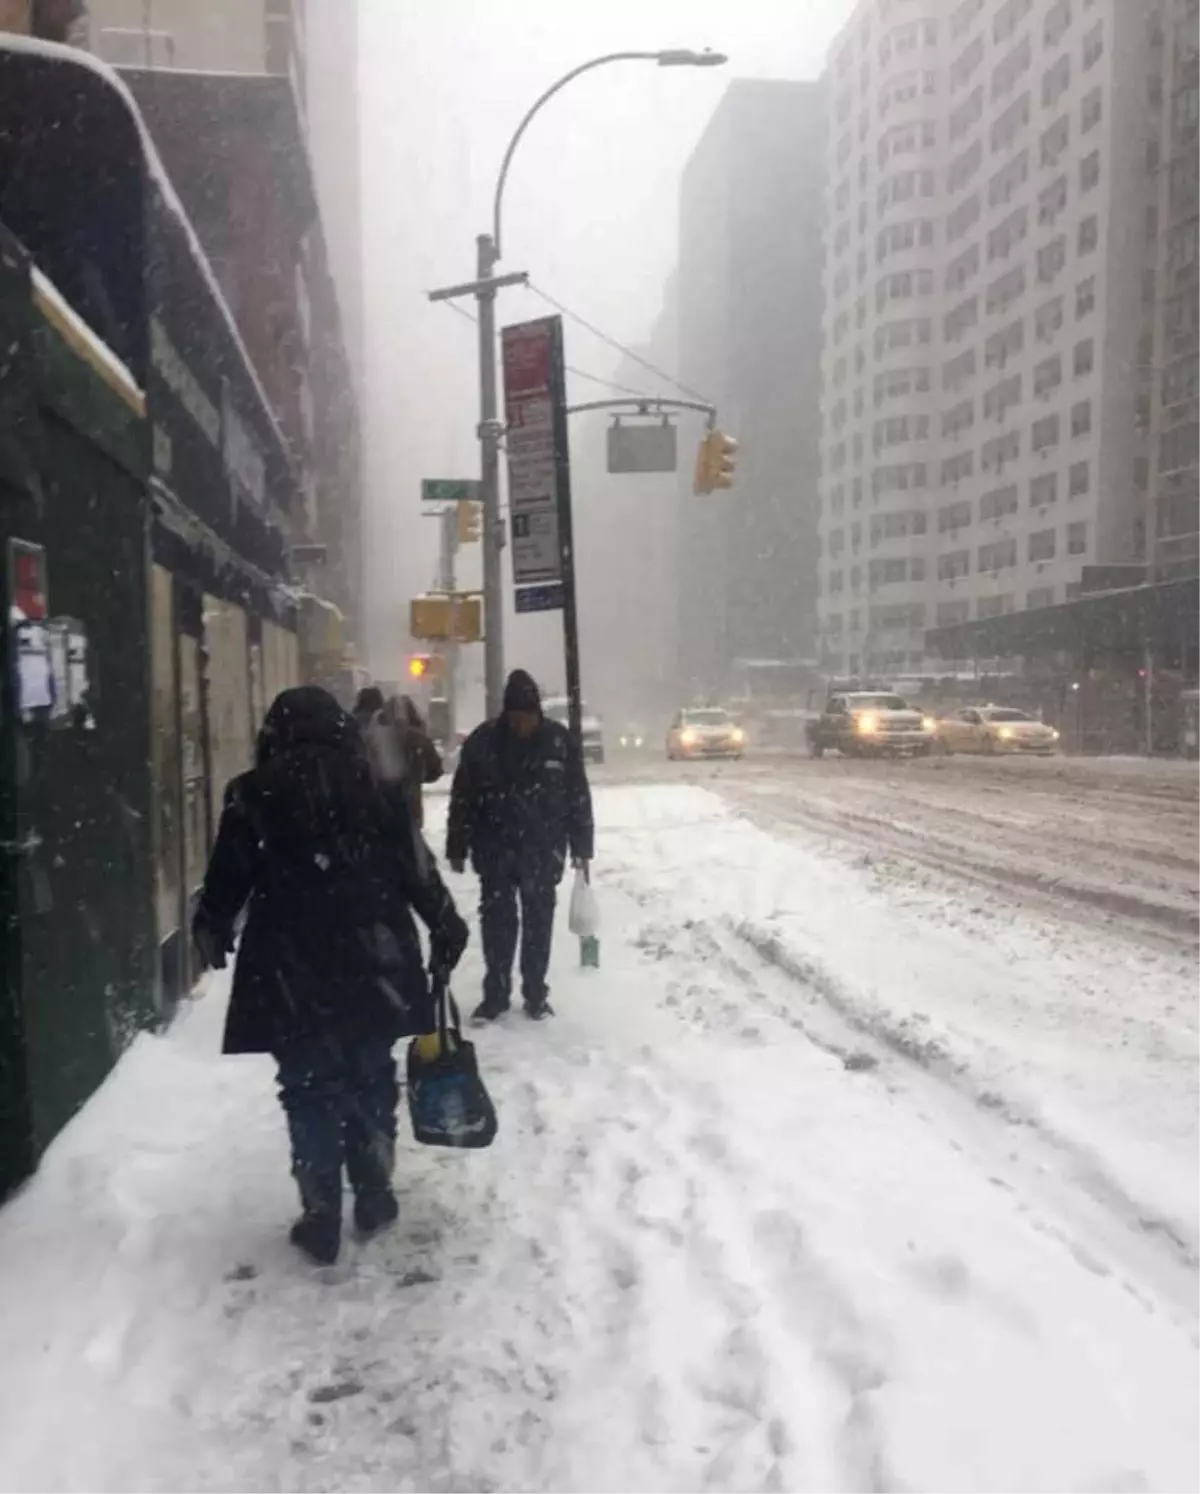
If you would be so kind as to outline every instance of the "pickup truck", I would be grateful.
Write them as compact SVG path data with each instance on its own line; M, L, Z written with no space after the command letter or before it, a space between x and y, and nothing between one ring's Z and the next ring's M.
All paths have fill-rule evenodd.
M937 722L910 707L902 697L893 693L872 691L835 694L829 697L820 715L807 723L806 731L811 755L820 759L827 750L835 749L843 756L874 756L927 755L933 750Z

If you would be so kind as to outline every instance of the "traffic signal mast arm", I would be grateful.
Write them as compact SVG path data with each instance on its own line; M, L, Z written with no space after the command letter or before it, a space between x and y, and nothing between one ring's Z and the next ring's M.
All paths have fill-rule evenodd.
M667 409L695 410L708 416L708 428L698 448L694 480L694 492L699 495L732 488L738 442L717 429L715 423L717 412L716 407L705 402L659 398L634 398L595 401L569 406L567 414L598 410L629 409L636 414L651 415Z

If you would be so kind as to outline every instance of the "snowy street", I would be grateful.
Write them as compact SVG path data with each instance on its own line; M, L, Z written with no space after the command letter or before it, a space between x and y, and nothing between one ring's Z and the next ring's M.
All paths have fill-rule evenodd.
M534 1027L517 1014L475 1035L502 1129L489 1153L419 1152L402 1115L397 1230L315 1273L286 1246L295 1203L269 1061L218 1057L225 981L212 978L166 1036L141 1038L0 1218L0 1488L120 1490L1183 1490L1197 1485L1197 1209L1196 956L1188 925L1184 830L1167 833L1161 884L1127 853L1147 823L1131 798L1162 799L1171 824L1194 821L1195 801L1128 785L1038 791L989 815L997 839L1039 841L1070 889L1024 883L1012 894L930 851L953 838L945 802L974 794L973 765L951 763L944 777L877 775L739 768L639 773L596 790L602 970L581 972L562 906L551 980L557 1020ZM1087 897L1078 887L1123 892L1078 846L1085 835L1107 846L1127 900ZM474 940L455 983L464 1005L477 998L481 959ZM871 845L887 803L900 826L877 855ZM450 879L465 911L475 900L472 879ZM980 858L977 821L957 836Z

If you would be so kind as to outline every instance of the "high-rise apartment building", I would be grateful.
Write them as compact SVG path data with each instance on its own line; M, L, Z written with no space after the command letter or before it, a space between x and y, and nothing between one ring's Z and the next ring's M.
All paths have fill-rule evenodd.
M1157 317L1144 349L1150 351L1149 407L1146 415L1150 433L1149 466L1148 559L1157 578L1195 570L1200 552L1200 493L1198 407L1200 396L1200 293L1198 286L1200 205L1200 0L1159 0L1150 30L1155 63L1150 80L1152 101L1157 93L1160 117L1155 201L1147 211L1147 232L1157 239Z
M1150 443L1145 404L1158 285L1155 275L1159 58L1150 4L1103 0L863 0L830 56L820 572L823 656L838 673L923 672L925 629L1059 603L1077 594L1084 565L1146 559Z

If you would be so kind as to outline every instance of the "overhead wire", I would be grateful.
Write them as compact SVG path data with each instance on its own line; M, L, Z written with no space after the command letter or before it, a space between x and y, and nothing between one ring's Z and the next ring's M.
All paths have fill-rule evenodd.
M654 364L649 360L610 335L536 284L529 282L526 288L531 292L608 345L679 391L705 404L711 403L705 395L683 383Z
M579 378L647 402L653 402L656 396L645 391L623 384L608 377L597 375L568 364L564 366L566 372ZM442 304L476 326L479 320L473 313L450 299Z

